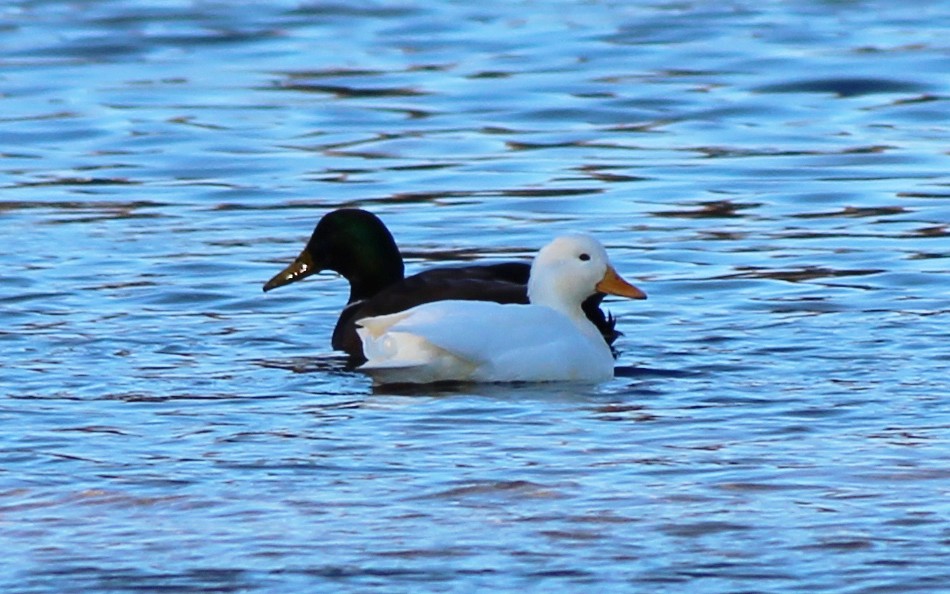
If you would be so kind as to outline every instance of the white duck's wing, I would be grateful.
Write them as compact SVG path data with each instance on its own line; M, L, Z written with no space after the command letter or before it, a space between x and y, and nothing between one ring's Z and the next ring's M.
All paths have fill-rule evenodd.
M613 360L608 348L594 332L588 337L568 318L546 307L531 305L500 305L495 303L468 301L444 301L427 304L396 314L360 320L364 349L369 360L361 369L415 368L423 376L422 368L427 367L429 372L449 376L438 378L483 381L527 381L604 379L612 375Z
M394 314L364 318L357 322L357 332L362 343L362 349L367 361L357 369L370 374L376 383L426 383L450 380L466 380L471 378L475 365L428 340L427 335L443 321L451 317L453 308L446 309L443 301L425 304Z

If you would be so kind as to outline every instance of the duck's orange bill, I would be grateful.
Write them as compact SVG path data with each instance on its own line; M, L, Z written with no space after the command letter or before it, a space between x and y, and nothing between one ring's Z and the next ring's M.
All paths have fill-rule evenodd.
M621 278L612 266L608 266L603 278L595 287L599 292L636 299L647 299L646 293Z

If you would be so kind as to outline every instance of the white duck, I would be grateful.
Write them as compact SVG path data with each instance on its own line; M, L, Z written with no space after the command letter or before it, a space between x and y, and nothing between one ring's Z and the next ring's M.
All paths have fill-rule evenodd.
M614 359L597 328L587 319L580 305L586 298L598 292L645 300L647 294L620 278L610 264L604 247L591 236L578 234L558 237L539 251L532 264L528 286L529 305L453 300L426 303L398 313L361 319L356 323L367 362L358 368L371 376L376 384L399 383L428 383L442 381L499 382L522 381L572 381L597 382L612 379Z

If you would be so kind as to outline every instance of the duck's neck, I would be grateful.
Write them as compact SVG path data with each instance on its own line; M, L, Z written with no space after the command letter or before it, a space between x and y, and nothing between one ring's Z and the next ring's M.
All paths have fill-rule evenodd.
M531 304L544 306L554 310L569 318L579 330L586 334L600 337L599 332L587 317L583 310L580 298L565 298L565 291L547 285L548 279L540 279L533 277L529 280L528 291L529 300Z
M338 271L350 282L350 294L348 303L370 298L389 286L404 279L404 265L398 249L394 246L371 246L363 245L356 251L354 259L345 269Z

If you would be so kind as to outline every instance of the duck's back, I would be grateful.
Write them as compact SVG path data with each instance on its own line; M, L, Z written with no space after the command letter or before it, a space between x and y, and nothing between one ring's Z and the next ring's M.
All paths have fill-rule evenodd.
M473 301L445 301L425 305L391 315L362 320L363 346L369 360L361 369L367 371L380 383L401 382L426 382L438 380L491 381L599 381L613 377L613 359L609 349L592 326L585 332L567 317L543 306L488 303Z
M396 313L426 303L447 300L488 301L500 303L528 303L525 283L530 267L524 263L502 263L500 264L438 268L419 273L383 289L371 298L349 304L341 314L333 333L332 345L335 349L347 352L359 363L364 360L361 342L356 330L356 322L360 319Z

